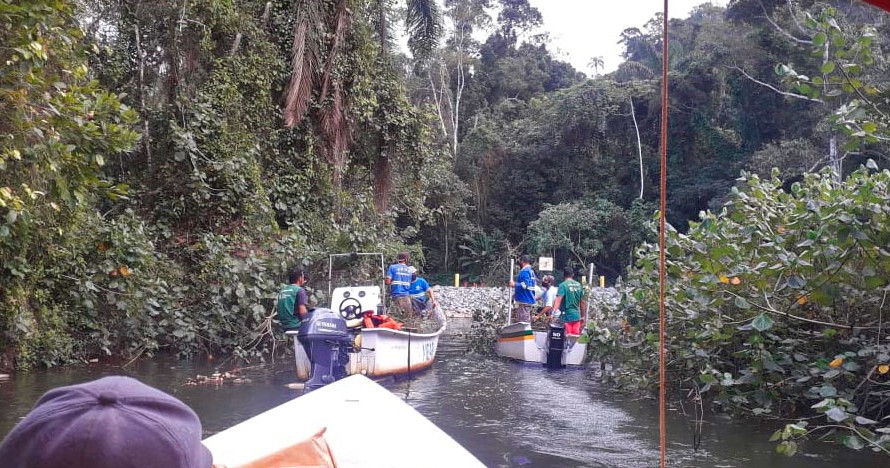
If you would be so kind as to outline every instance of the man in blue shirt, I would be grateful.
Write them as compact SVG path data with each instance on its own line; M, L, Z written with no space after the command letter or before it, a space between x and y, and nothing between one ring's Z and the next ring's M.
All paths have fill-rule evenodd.
M409 292L411 299L414 312L422 315L432 307L437 306L436 301L432 291L427 281L423 277L418 277L415 273L412 277L412 281L409 287Z
M521 269L515 281L511 280L510 286L514 288L514 314L516 321L525 322L530 322L531 311L535 304L537 278L531 266L531 257L527 254L521 256L519 261Z
M398 254L397 263L390 265L387 271L385 282L390 288L390 292L393 302L393 308L400 309L405 313L411 313L412 309L409 287L411 283L412 276L416 270L412 267L408 266L407 263L410 257L408 252L404 251Z

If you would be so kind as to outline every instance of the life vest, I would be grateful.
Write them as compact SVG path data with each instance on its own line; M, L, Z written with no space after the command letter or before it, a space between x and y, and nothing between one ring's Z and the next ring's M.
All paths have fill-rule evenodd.
M396 330L401 330L403 325L403 324L395 320L390 315L374 315L372 311L366 311L363 315L363 324L364 328L386 328Z

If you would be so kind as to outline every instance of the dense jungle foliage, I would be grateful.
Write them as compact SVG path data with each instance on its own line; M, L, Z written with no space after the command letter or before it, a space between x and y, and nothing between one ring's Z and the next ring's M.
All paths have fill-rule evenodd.
M619 382L632 388L651 387L656 280L652 219L657 198L662 16L622 32L623 62L603 75L601 58L591 57L594 75L587 77L552 53L541 14L526 0L154 0L0 0L0 343L0 368L31 368L107 356L126 359L163 352L187 355L224 353L260 360L281 340L271 316L282 274L294 264L311 269L315 299L323 302L323 264L328 252L410 250L426 274L458 271L473 281L505 282L510 259L523 252L553 255L558 266L596 264L597 272L621 284L625 299L609 316L626 324L617 332L601 322L592 330L598 354L620 364ZM887 141L890 137L886 13L858 1L732 0L726 8L702 5L684 19L670 19L668 172L670 363L674 383L727 411L792 418L818 416L776 434L786 454L814 427L835 431L845 445L886 450L890 350L882 319L890 275Z
M890 345L883 319L890 279L890 178L885 151L890 121L886 60L881 54L887 26L867 6L815 4L785 29L768 17L772 31L793 39L805 54L776 63L774 73L785 88L772 85L771 92L811 107L798 110L811 127L809 136L792 135L767 143L751 155L733 186L697 216L667 233L667 288L666 292L668 372L674 394L704 408L793 422L773 434L779 452L793 456L802 440L818 435L853 449L870 449L890 456ZM644 243L622 285L622 300L590 329L597 355L616 364L615 380L622 386L648 389L656 384L658 354L658 246ZM743 14L747 5L736 1L727 11L728 18ZM750 82L766 86L743 66L732 65ZM789 12L757 5L761 13L783 15ZM607 323L621 321L618 330Z

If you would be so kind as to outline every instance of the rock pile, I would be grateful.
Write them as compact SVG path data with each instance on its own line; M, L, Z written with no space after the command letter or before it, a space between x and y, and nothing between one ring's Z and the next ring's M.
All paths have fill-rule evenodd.
M620 299L618 291L614 287L602 288L595 288L592 289L591 296L592 300L591 305L591 309L601 304L617 305Z
M499 287L455 287L435 286L434 293L442 309L449 318L471 318L474 310L487 310L506 311L510 300L511 288ZM613 288L594 288L591 294L593 300L591 304L592 310L602 303L616 304L619 298L617 290Z
M449 318L471 318L474 310L489 310L506 311L509 303L510 295L510 289L501 287L451 287L437 286L433 292L442 309Z

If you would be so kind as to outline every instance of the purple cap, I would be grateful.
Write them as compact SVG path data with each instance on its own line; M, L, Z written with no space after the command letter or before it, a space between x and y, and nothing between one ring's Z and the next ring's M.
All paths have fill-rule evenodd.
M54 389L44 394L27 416L10 432L0 445L0 459L4 466L24 468L54 468L107 467L128 468L151 467L184 468L211 468L212 457L208 449L201 444L202 429L200 421L194 411L175 397L128 377L112 376L81 384Z

